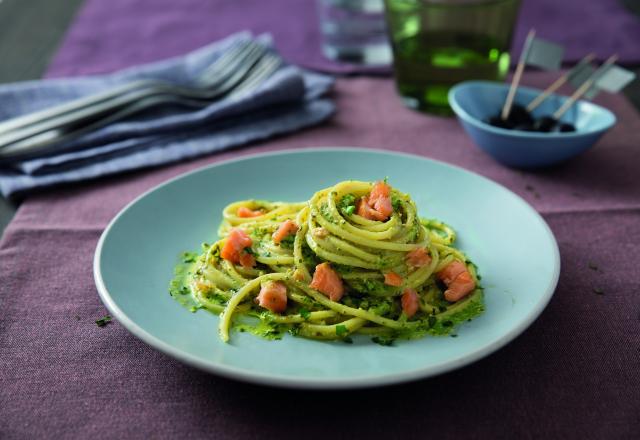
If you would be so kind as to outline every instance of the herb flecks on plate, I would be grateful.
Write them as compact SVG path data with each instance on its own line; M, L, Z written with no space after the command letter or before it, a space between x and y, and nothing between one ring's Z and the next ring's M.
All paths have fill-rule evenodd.
M112 319L111 315L106 315L101 318L95 321L95 322L98 327L103 327L105 326L112 321Z

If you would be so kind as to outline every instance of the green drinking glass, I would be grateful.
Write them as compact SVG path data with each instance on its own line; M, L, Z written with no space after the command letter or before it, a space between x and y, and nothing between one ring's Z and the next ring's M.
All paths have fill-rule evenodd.
M425 112L443 115L452 115L447 96L450 87L462 81L475 79L492 80L503 80L508 72L510 64L509 48L521 0L385 0L385 15L394 57L394 70L398 92L407 106Z

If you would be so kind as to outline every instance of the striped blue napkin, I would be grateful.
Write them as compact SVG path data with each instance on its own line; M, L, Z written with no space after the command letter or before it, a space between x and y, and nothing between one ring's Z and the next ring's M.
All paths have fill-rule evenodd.
M0 164L0 192L7 197L62 183L75 182L131 170L165 164L223 150L297 130L320 123L330 117L335 110L334 104L323 96L332 86L333 81L331 77L305 71L289 65L284 65L255 90L239 98L220 100L198 111L189 111L179 108L165 108L149 111L136 117L110 125L36 157ZM180 84L189 84L209 65L226 50L239 41L254 38L247 32L236 34L183 56L132 68L106 75L23 82L0 86L0 121L108 89L120 84L143 78L165 79ZM267 44L271 44L270 36L264 35L257 38Z

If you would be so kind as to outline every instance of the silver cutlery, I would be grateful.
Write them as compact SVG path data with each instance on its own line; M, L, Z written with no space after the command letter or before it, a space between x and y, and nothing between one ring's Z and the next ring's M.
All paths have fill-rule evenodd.
M267 51L264 45L252 41L237 44L231 48L202 73L192 86L181 86L159 80L141 80L126 84L104 92L0 123L0 157L14 156L18 152L22 153L29 145L38 146L50 145L61 141L60 133L76 132L80 130L84 133L91 131L82 128L90 126L96 128L96 121L111 122L156 105L171 103L188 106L199 99L209 102L228 95L237 87L242 85L246 87L250 78L249 74ZM178 98L147 99L155 96L174 96Z
M149 93L144 96L137 94L135 99L107 113L95 111L94 105L90 108L93 112L93 118L78 118L74 125L73 120L49 130L45 130L5 145L0 151L0 158L4 159L37 153L76 138L122 119L129 117L149 108L168 104L185 106L197 109L206 107L213 101L209 96L217 97L217 94L211 94L207 89L198 94L196 89L188 89L188 93L175 93L176 87L171 87L168 91L155 89L155 93ZM238 83L234 82L234 87L227 89L227 96L232 99L239 99L244 95L257 87L280 67L282 60L274 54L268 53L251 66ZM179 88L181 92L186 89Z

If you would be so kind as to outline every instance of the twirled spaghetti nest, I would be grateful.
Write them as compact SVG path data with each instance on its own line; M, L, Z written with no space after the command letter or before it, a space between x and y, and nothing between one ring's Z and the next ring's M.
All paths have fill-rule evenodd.
M203 245L203 253L188 258L188 266L172 284L172 295L192 297L197 308L204 308L220 315L219 336L227 342L231 328L277 339L285 332L313 339L339 339L349 342L351 333L373 335L376 342L386 344L396 337L415 338L429 334L448 334L459 324L483 312L483 300L475 268L462 252L453 247L455 233L448 225L435 220L420 219L414 202L408 195L389 187L393 212L383 221L362 217L359 205L372 192L373 182L346 181L317 192L308 202L291 203L248 200L231 203L223 211L224 219L219 229L220 240L211 245ZM447 301L443 295L447 288L439 274L453 262L462 262L477 287L458 301ZM319 288L312 288L316 267L326 262L344 284L344 293L339 300L333 300ZM242 265L222 257L227 238L233 229L239 229L250 238L251 245L241 251L252 255L252 265ZM256 304L256 297L268 281L286 285L286 307L278 313ZM294 223L298 229L281 241L273 237L286 220ZM409 315L404 301L408 291L417 298L417 309ZM418 265L409 264L408 257L417 250L428 256ZM243 210L252 216L237 215Z

